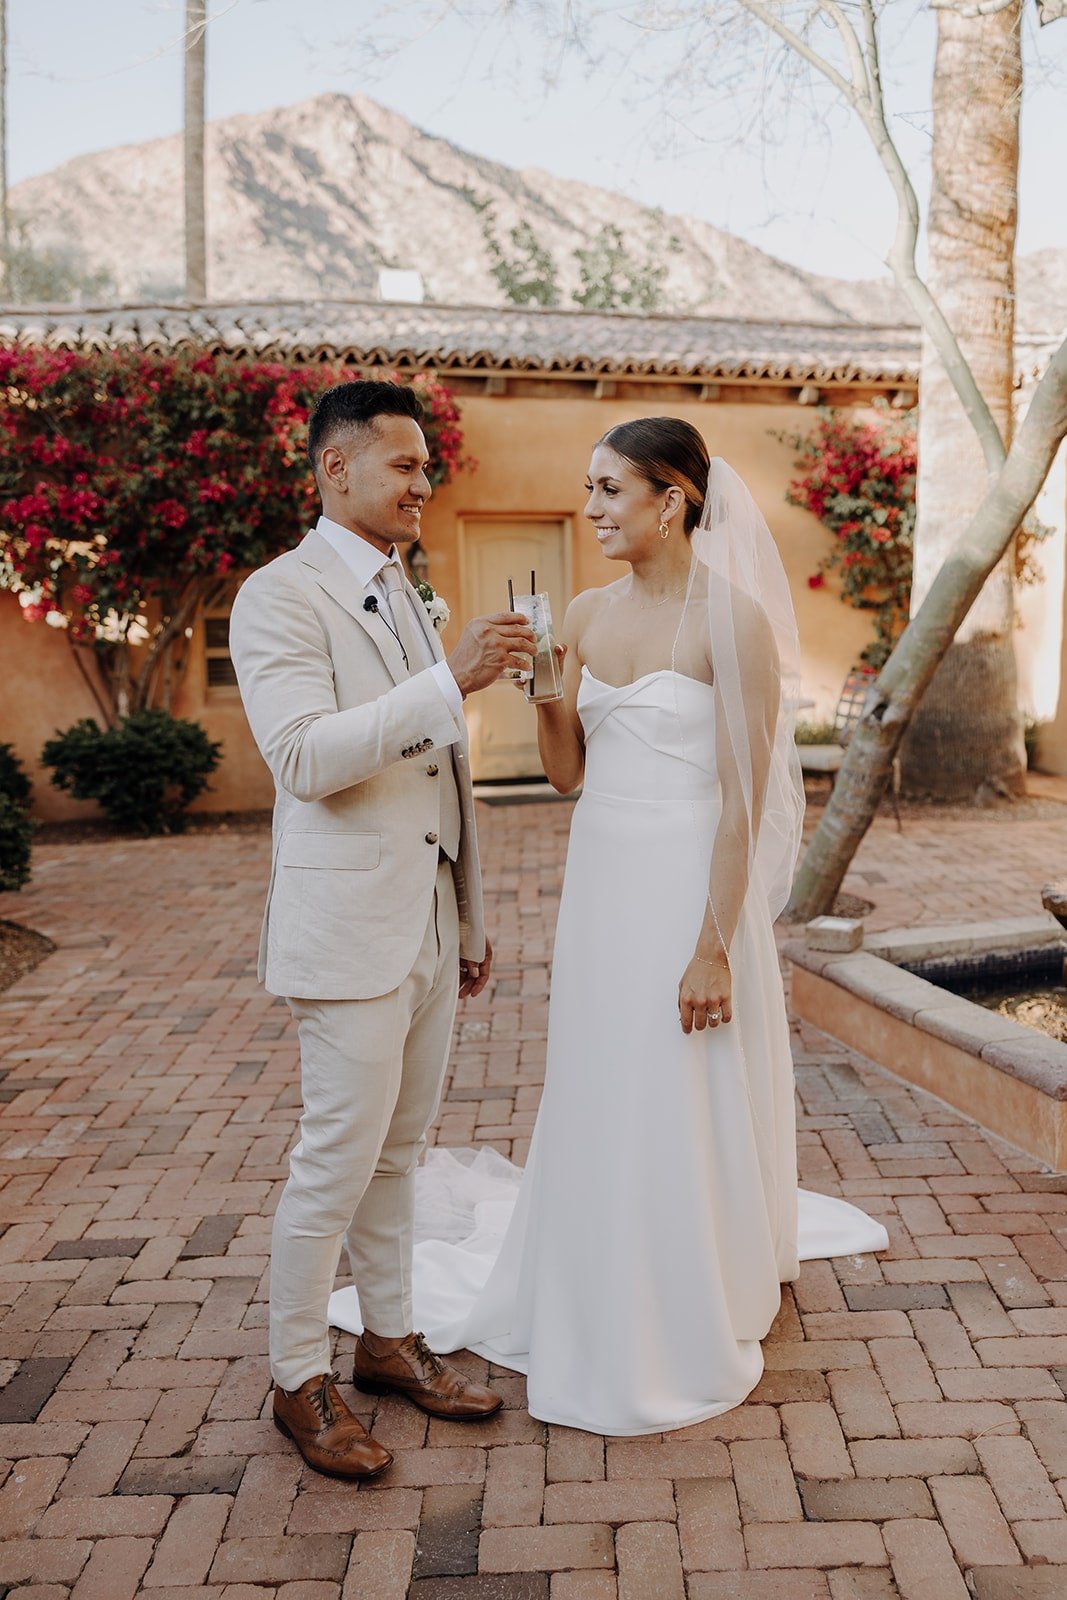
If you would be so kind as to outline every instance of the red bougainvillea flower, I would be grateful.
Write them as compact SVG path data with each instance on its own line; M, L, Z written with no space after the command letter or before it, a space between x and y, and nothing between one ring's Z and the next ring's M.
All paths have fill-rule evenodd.
M160 519L168 528L179 529L185 525L188 515L184 506L174 499L169 499L160 503L157 508L157 512Z
M320 391L336 382L358 379L360 371L283 365L208 352L53 351L25 346L0 349L0 580L32 603L21 607L27 621L40 621L61 604L70 639L107 657L135 619L148 630L147 651L160 650L164 619L193 621L198 604L227 576L259 565L298 542L315 512L318 498L305 454L307 420ZM431 483L442 486L463 466L460 414L453 395L432 372L397 377L415 388L423 404ZM106 638L98 634L99 619L107 619Z
M854 413L821 411L810 434L786 438L797 451L800 474L790 485L786 499L816 515L834 538L808 583L811 589L823 588L830 574L837 578L842 598L849 604L873 614L876 637L862 654L868 664L881 665L907 622L910 595L915 501L916 448L914 416L881 406L875 418L857 418Z

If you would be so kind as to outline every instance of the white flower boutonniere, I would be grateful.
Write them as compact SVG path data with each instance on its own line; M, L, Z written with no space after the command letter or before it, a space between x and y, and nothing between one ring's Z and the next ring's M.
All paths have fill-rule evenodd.
M443 598L438 594L429 583L423 580L416 583L415 587L420 599L425 607L431 623L437 632L442 631L450 619L450 608Z

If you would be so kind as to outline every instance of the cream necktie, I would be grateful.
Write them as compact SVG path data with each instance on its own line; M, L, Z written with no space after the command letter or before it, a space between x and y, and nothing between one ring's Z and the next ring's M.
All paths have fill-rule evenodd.
M409 674L414 674L433 664L433 650L415 615L408 588L398 565L390 560L381 570L380 576L388 598L394 627L407 657ZM461 809L451 746L441 749L435 760L428 764L427 773L439 779L439 847L452 861L458 858L461 829Z
M430 647L415 618L402 572L396 562L390 561L380 569L380 577L388 599L393 624L406 657L409 673L413 674L423 669L432 659Z

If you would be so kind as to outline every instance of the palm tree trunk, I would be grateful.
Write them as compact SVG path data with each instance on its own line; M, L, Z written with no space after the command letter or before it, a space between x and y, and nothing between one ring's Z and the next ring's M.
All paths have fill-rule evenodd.
M206 0L186 0L185 68L184 79L184 168L186 299L202 303L206 298L205 141L205 76Z
M992 14L971 17L954 8L939 9L933 92L932 186L928 228L930 288L953 328L1006 446L1011 441L1014 355L1014 255L1017 213L1017 171L1022 71L1020 41L1021 0ZM1012 555L1010 549L983 588L931 682L901 747L903 786L907 793L951 800L1022 792L1025 767L1014 655ZM912 616L916 614L935 576L988 488L988 464L937 351L924 335L920 383L917 508Z
M6 0L0 0L0 291L5 299L11 299L10 234L10 220L8 190L7 131L7 23Z

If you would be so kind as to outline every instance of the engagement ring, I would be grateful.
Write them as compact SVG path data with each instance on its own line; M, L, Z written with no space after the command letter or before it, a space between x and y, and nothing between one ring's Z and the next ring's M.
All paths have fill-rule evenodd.
M721 1020L723 1014L721 1010L716 1010L709 1013L709 1020L717 1022Z

